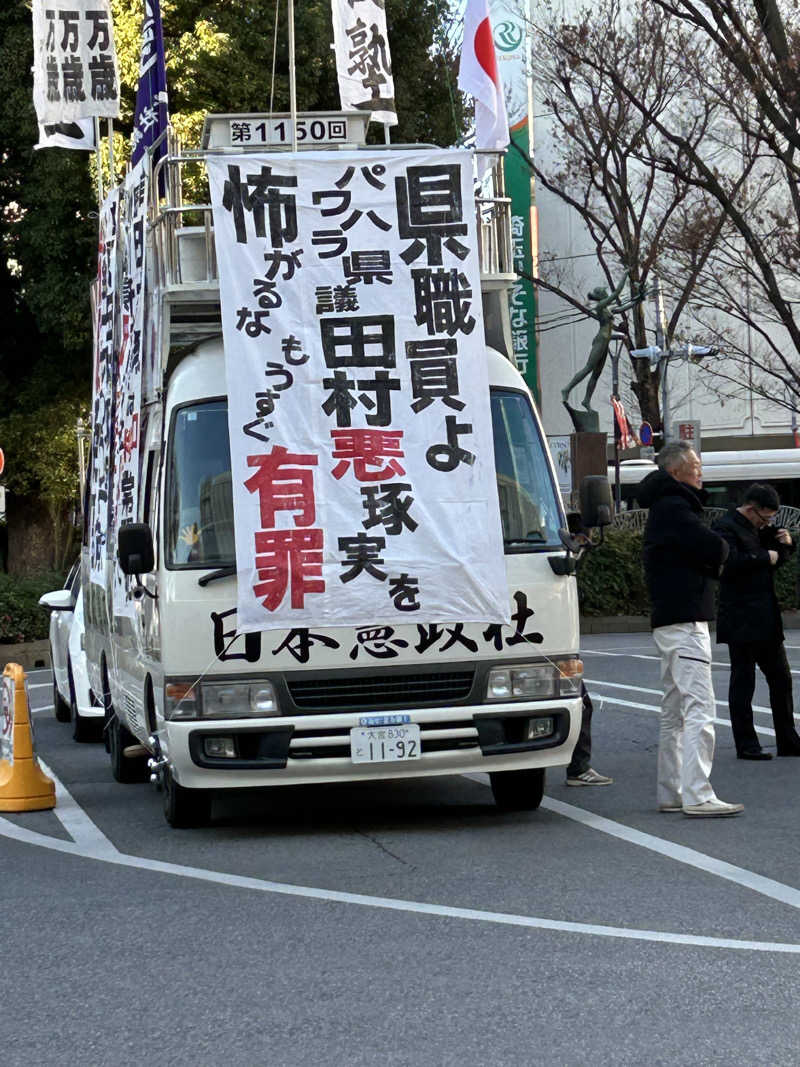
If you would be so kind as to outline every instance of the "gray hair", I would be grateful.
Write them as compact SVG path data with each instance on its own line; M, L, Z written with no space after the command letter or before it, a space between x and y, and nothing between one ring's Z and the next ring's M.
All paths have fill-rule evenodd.
M659 468L668 472L684 465L689 460L689 453L694 451L694 446L688 441L681 440L668 443L660 450L656 461Z

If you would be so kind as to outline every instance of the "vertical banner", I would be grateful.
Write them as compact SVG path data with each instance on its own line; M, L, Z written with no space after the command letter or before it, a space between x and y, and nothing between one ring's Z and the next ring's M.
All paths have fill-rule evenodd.
M357 4L350 0L331 0L337 72L342 110L372 111L371 120L387 125L397 125L397 120L384 0L360 0Z
M105 587L111 496L111 472L113 465L113 405L115 370L114 336L116 283L116 255L119 203L119 192L115 189L104 202L100 210L96 304L94 320L93 385L92 404L92 438L89 476L91 489L89 504L89 521L90 581Z
M142 34L139 74L134 115L134 123L131 139L132 145L131 164L136 165L145 153L166 131L168 122L166 73L163 34L159 0L144 0L145 6ZM152 165L166 153L166 143L163 139L153 155Z
M81 150L94 150L95 144L94 120L92 118L53 124L39 124L39 141L33 148L38 149L48 147L60 147Z
M34 76L34 103L39 124L54 124L94 117L116 118L119 114L119 80L109 0L33 0Z
M511 140L529 157L532 152L532 113L528 23L528 0L489 0L496 54L505 91ZM505 157L505 174L506 194L511 200L514 268L535 277L534 265L538 256L533 218L534 192L533 175L525 159L512 148ZM513 350L517 366L539 404L541 399L537 356L535 291L531 281L519 279L515 284L510 295L510 313Z
M237 628L242 632L291 627L467 621L509 622L509 608L493 450L470 153L438 151L207 156L219 272L227 373L238 587Z
M126 176L123 193L119 249L120 281L120 326L116 376L114 432L114 472L110 530L115 534L123 523L136 521L138 508L141 405L142 389L143 349L145 337L144 305L145 301L145 236L149 183L149 166L145 157ZM134 615L134 603L128 592L130 580L122 573L114 552L113 606L115 615Z

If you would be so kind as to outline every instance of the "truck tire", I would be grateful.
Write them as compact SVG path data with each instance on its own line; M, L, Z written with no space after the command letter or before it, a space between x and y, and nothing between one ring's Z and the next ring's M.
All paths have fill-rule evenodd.
M507 811L530 811L538 809L542 800L545 782L545 769L526 769L517 771L494 772L489 774L491 787L496 805L499 809Z
M172 828L188 828L206 826L210 818L212 794L208 789L191 789L180 786L174 779L168 766L163 773L163 808L166 821Z
M59 693L54 674L53 683L53 701L55 718L58 722L67 723L70 721L70 707L68 703L64 701Z
M118 719L115 714L110 721L108 730L111 764L113 777L116 781L124 784L139 783L148 780L149 776L146 756L126 757L123 752L126 746L138 744L137 740Z

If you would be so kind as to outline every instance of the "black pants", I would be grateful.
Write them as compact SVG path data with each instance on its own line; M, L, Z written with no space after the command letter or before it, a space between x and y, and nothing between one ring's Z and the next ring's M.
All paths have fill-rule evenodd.
M568 777L576 777L588 770L590 766L591 754L591 722L593 710L592 702L583 682L581 686L582 706L582 715L580 732L573 753L571 761L566 772Z
M774 641L747 643L729 643L731 669L729 687L729 710L737 754L761 749L761 745L754 728L752 701L755 688L755 666L759 667L768 683L770 703L775 731L778 754L800 749L800 739L794 726L792 678L783 642Z

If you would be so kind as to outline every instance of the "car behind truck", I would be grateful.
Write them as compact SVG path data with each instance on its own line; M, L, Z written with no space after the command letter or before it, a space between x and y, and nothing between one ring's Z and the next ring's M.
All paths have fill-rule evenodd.
M408 481L403 494L391 487L392 471L413 469L413 457L404 455L380 482L366 466L362 484L340 490L363 509L363 531L345 541L345 558L333 559L335 537L319 553L303 523L309 500L299 498L300 463L322 467L327 455L293 452L292 485L283 484L282 509L295 509L281 528L256 531L255 546L291 542L309 552L300 579L263 554L256 582L236 515L237 464L229 442L243 424L231 405L230 330L220 290L227 282L210 205L179 196L185 169L199 170L213 153L227 161L229 177L291 169L294 156L256 149L229 162L232 131L260 116L208 116L201 152L172 151L149 181L143 281L143 327L152 350L135 419L138 477L134 502L124 499L124 479L111 476L109 509L95 491L85 541L86 640L92 689L104 695L107 740L114 776L123 783L151 778L163 789L165 817L175 827L207 821L214 791L279 785L395 779L485 771L500 808L535 809L541 801L547 767L568 764L580 724L582 671L574 561L555 475L530 390L508 357L507 288L512 281L507 200L498 186L462 208L477 215L464 228L479 247L481 301L472 314L487 336L481 345L489 391L486 439L492 442L497 499L488 510L465 494L445 500L445 513L470 551L472 563L447 560L437 595L448 610L443 622L424 614L424 579L390 574L378 549L396 534L411 539L424 512L415 510ZM306 392L316 426L375 426L388 393L365 396L365 380L345 389L338 365L348 300L374 299L362 277L335 305L334 287L317 286L311 334L328 334L327 365L306 382L326 389ZM471 456L464 406L442 376L428 395L402 370L403 352L369 381L399 392L415 389L417 411L439 399L441 435L427 450L429 468L447 471L454 455ZM331 625L331 612L315 615L313 592L336 567L335 590L388 590L393 603L349 624ZM502 588L503 622L461 604L460 570L476 568L499 546ZM275 207L289 245L291 220L282 191L243 195L244 223L268 230ZM283 403L280 390L262 388L247 434L264 454ZM344 186L359 171L378 180L391 157L386 151L352 147L337 154ZM265 299L237 310L238 333L269 345ZM244 610L284 610L297 596L298 622L240 625ZM266 370L285 383L313 345L285 346L281 377L268 351ZM607 485L587 496L586 525L610 520ZM98 452L122 455L112 439L133 440L120 413L124 392L117 386L117 419ZM450 157L439 149L427 155L414 148L415 174L437 175ZM421 343L423 356L456 352L441 317L432 326L444 339ZM432 590L438 578L421 553L418 568ZM220 202L239 226L228 185ZM404 269L393 254L378 264L390 273ZM372 202L353 198L353 211L371 212ZM409 363L420 354L410 341L404 350ZM401 315L386 287L387 311ZM94 397L98 426L105 410ZM287 251L279 269L291 270Z

